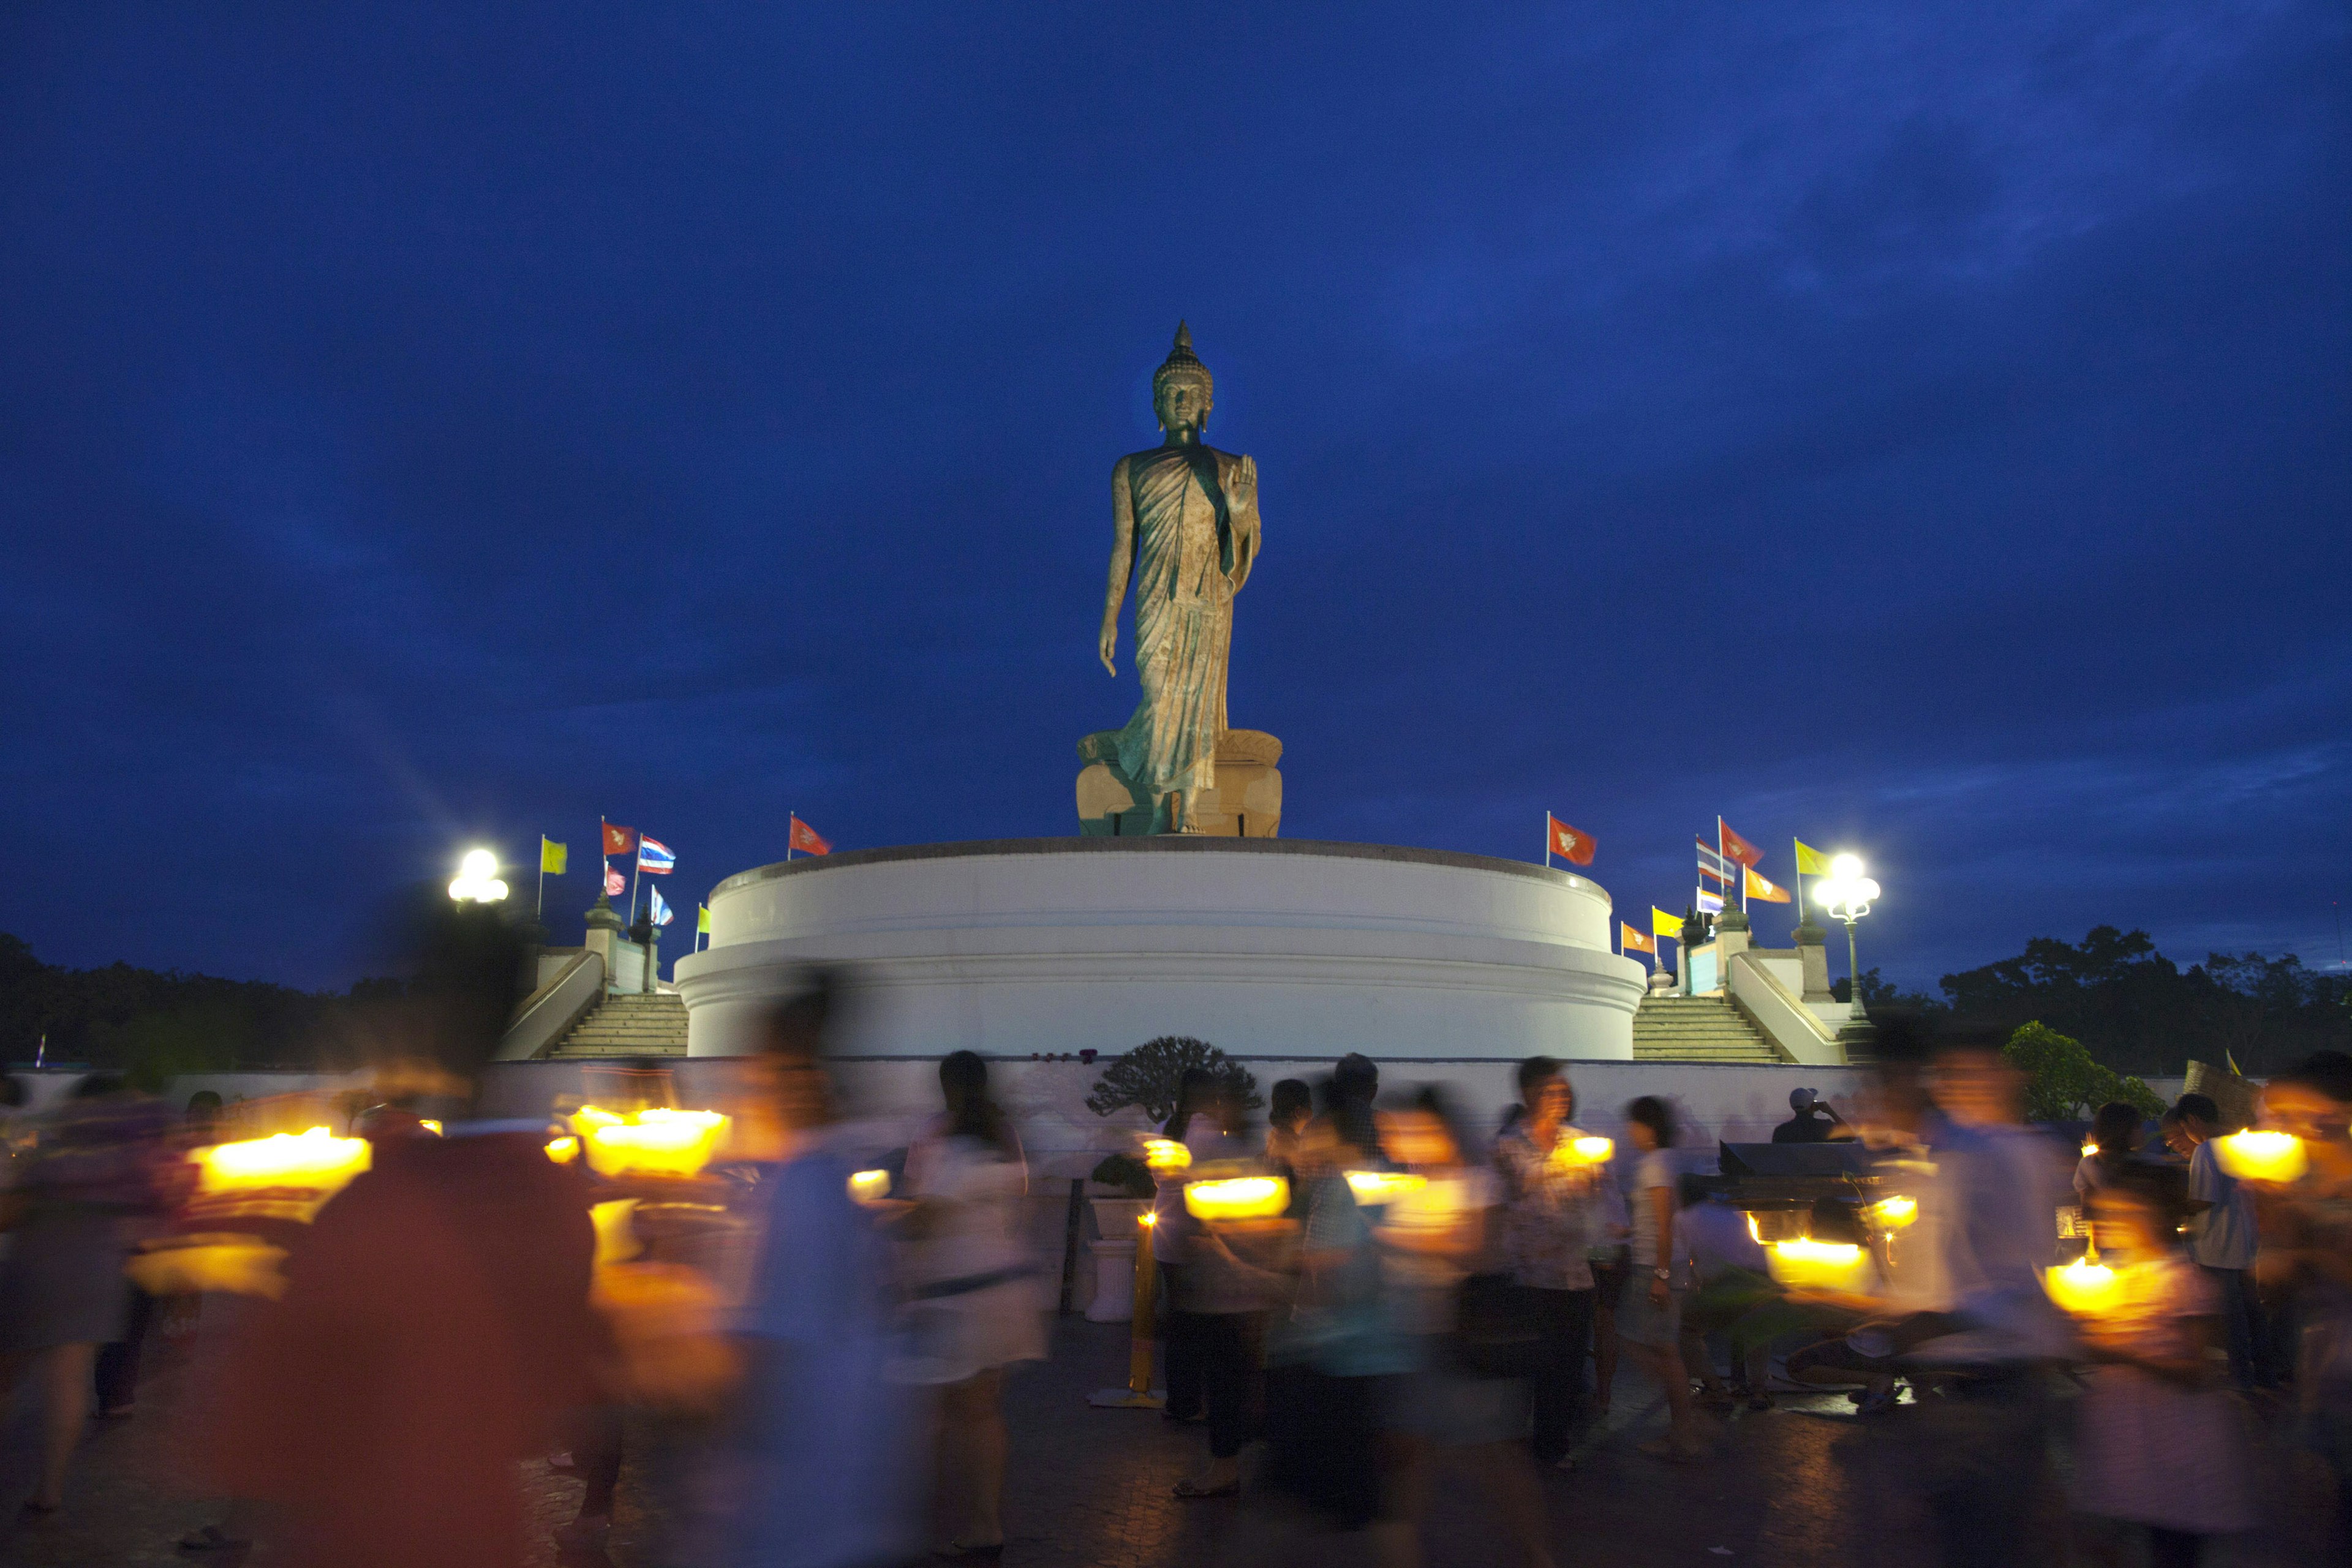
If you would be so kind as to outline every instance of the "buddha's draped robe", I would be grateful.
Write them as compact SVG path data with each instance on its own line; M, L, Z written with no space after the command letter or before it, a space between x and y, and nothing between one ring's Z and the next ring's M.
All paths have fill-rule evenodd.
M1163 447L1127 458L1115 483L1114 506L1132 512L1137 663L1143 690L1142 701L1118 736L1119 768L1144 792L1140 805L1160 802L1171 792L1213 786L1216 747L1227 726L1227 675L1235 575L1244 575L1255 541L1245 528L1239 539L1218 479L1218 453L1198 446Z

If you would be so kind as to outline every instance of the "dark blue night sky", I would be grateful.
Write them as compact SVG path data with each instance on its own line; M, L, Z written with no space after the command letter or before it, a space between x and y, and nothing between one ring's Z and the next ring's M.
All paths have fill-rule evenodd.
M1212 439L1260 463L1265 553L1239 604L1232 719L1285 739L1286 836L1398 842L1535 858L1547 807L1600 838L1594 874L1629 912L1688 899L1691 837L1722 811L1786 880L1790 836L1864 853L1887 889L1863 956L1912 984L2101 922L2147 926L2178 960L2247 946L2331 963L2352 846L2352 36L2340 5L2174 4L1342 7L584 5L10 7L0 25L0 522L7 536L0 793L16 846L1 922L57 963L131 962L340 986L372 964L362 936L382 897L482 837L525 859L541 829L573 847L558 939L576 940L600 812L677 848L676 902L782 853L789 808L843 847L1074 832L1075 741L1133 707L1094 661L1114 458L1153 440L1148 382L1181 315L1218 380Z

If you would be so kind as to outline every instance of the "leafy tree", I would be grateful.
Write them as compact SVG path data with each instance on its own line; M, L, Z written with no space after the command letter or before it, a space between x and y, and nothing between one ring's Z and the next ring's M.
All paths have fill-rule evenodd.
M2145 1115L2160 1114L2165 1104L2138 1077L2122 1077L2095 1059L2079 1041L2033 1021L2016 1030L2003 1048L2003 1054L2028 1077L2027 1116L2035 1121L2079 1120L2112 1100L2132 1104Z
M1895 984L1884 980L1877 966L1863 972L1861 977L1862 998L1866 1012L1891 1007L1904 1007L1925 1011L1939 1008L1941 1005L1923 993L1901 991ZM1840 1003L1850 1003L1852 999L1852 982L1842 976L1831 984L1832 996Z
M2184 970L2157 951L2147 932L2100 925L2077 944L2046 937L2030 941L2021 955L1941 979L1951 1015L1965 1024L2009 1032L2037 1021L2080 1041L2094 1058L2124 1072L2177 1074L2189 1058L2221 1062L2225 1055L2254 1076L2276 1071L2316 1049L2352 1045L2345 1003L2352 994L2352 976L2315 973L2294 956L2209 954L2205 963Z
M1088 1095L1086 1105L1098 1116L1107 1117L1128 1106L1140 1106L1153 1124L1166 1121L1174 1112L1182 1078L1188 1069L1203 1068L1212 1073L1228 1094L1253 1110L1263 1103L1253 1076L1217 1047L1192 1037L1160 1037L1114 1059Z

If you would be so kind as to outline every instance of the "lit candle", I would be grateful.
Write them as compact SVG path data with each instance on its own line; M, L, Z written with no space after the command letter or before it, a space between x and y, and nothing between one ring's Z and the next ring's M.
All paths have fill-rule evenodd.
M887 1197L892 1185L890 1173L883 1168L855 1172L847 1178L847 1188L850 1198L863 1205L877 1203Z
M1416 1173L1371 1170L1351 1170L1345 1173L1347 1182L1358 1202L1366 1205L1382 1205L1406 1194L1421 1191L1428 1184L1426 1177Z
M579 1139L571 1135L560 1135L550 1140L545 1146L545 1151L551 1161L559 1164L568 1163L576 1158L580 1152Z
M689 1177L698 1173L713 1156L729 1126L730 1119L718 1112L653 1108L633 1112L625 1118L585 1105L573 1114L572 1126L582 1134L589 1164L605 1176L639 1175Z
M2295 1182L2305 1173L2308 1161L2301 1141L2291 1133L2273 1131L2245 1131L2213 1140L2216 1157L2225 1172L2235 1177L2281 1184Z
M1865 1250L1858 1245L1818 1241L1809 1237L1773 1242L1767 1249L1768 1267L1776 1281L1794 1289L1853 1289L1869 1258Z
M1171 1173L1183 1171L1192 1164L1191 1150L1182 1142L1165 1138L1149 1138L1144 1142L1146 1165L1156 1173Z
M2053 1268L2043 1271L2046 1292L2061 1309L2074 1315L2097 1315L2112 1311L2124 1301L2123 1282L2114 1269L2096 1261L2095 1257L2087 1256L2062 1268Z
M1888 1231L1901 1230L1914 1223L1917 1216L1917 1203L1908 1195L1891 1195L1870 1205L1865 1212L1882 1228Z
M278 1134L265 1138L224 1143L194 1151L188 1157L200 1167L200 1187L206 1192L247 1191L277 1187L301 1187L332 1193L371 1165L371 1146L365 1139L336 1138L322 1125L298 1134Z
M1276 1217L1287 1209L1289 1198L1287 1182L1277 1176L1243 1176L1188 1183L1184 1194L1187 1211L1196 1218L1205 1221Z

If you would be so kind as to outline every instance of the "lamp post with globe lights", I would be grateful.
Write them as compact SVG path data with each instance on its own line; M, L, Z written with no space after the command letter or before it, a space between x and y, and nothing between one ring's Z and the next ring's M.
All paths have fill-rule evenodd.
M461 859L458 876L448 884L448 896L458 904L475 903L486 905L505 900L509 891L508 884L495 875L499 868L496 856L485 847L467 850Z
M1813 895L1816 908L1844 924L1849 938L1850 1016L1857 1020L1866 1017L1860 988L1855 929L1858 921L1866 916L1881 890L1877 882L1864 875L1862 859L1853 854L1840 854L1832 858L1830 878L1814 885Z

